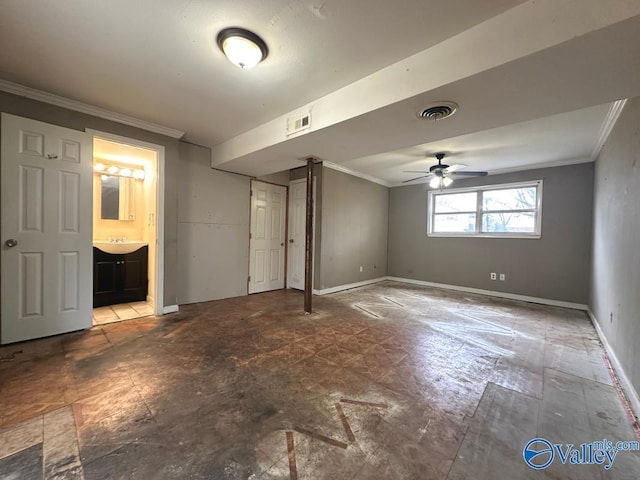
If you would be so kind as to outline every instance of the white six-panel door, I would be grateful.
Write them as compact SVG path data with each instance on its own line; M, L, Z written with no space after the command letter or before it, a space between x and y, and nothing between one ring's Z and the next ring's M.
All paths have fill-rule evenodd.
M9 343L87 328L92 324L92 146L90 136L84 133L3 113L1 117L1 243L1 344Z
M255 293L284 288L285 266L286 195L287 187L256 181L251 181L251 210L249 280L248 293Z
M287 270L287 287L304 290L305 272L305 240L306 218L306 179L291 181L289 192L289 227L288 231L289 243Z

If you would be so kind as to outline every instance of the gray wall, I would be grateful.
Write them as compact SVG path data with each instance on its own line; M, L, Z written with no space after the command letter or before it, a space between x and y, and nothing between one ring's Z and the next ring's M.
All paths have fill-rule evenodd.
M263 176L257 178L257 180L289 187L290 173L289 169L284 171L279 172L272 174Z
M389 210L389 189L378 184L328 168L322 167L322 185L320 267L319 278L314 288L321 289L387 276L387 245ZM360 273L360 265L364 269Z
M321 265L322 227L322 202L323 168L321 164L315 164L313 171L313 175L315 179L315 187L314 222L315 226L314 235L314 252L313 285L315 289L320 288ZM290 170L290 180L306 179L306 166Z
M424 184L392 188L390 196L389 225L389 275L419 280L585 304L588 296L588 286L592 215L593 163L585 163L570 166L524 171L473 179L456 180L455 187L516 182L543 179L542 235L540 239L452 238L426 237L428 185ZM490 280L490 272L505 273L507 280L503 282Z
M213 300L247 294L247 285L249 253L250 177L243 176L210 169L212 151L208 148L180 142L180 167L178 179L178 303L182 304Z
M640 356L638 347L640 343L640 131L640 97L629 100L596 161L595 178L592 271L589 305L621 365L636 391L640 391Z
M164 305L172 305L177 303L178 289L177 266L177 178L179 170L179 163L178 140L155 133L55 106L0 91L0 111L76 130L83 131L88 128L139 140L164 146L165 150L165 205L164 228Z

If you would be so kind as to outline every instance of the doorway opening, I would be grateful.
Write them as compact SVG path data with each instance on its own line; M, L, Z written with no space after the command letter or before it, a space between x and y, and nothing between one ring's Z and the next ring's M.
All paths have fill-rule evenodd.
M163 310L162 285L162 225L161 176L164 152L163 147L99 132L93 132L93 279L93 325L99 325L153 315L161 315Z

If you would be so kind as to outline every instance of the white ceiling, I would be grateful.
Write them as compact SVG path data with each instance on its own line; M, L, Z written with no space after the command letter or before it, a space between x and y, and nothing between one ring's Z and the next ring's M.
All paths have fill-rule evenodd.
M0 45L13 47L0 49L0 78L186 132L187 140L212 147L215 167L257 176L300 165L300 158L310 154L395 184L407 178L401 171L429 165L421 156L438 150L450 151L471 168L495 171L544 163L590 159L611 101L640 94L640 41L640 2L588 0L543 1L501 0L467 1L405 0L396 3L385 0L161 0L111 1L100 6L84 0L3 0L0 4ZM262 36L270 47L269 57L252 71L243 71L228 63L215 44L215 34L228 25L247 27ZM418 106L437 100L453 100L461 105L456 115L432 127L414 117ZM306 105L312 112L312 127L306 134L285 138L286 116Z
M420 176L406 171L428 171L430 166L437 163L434 155L440 151L447 154L443 163L451 165L456 164L467 164L467 170L486 170L492 173L591 161L599 139L604 119L610 110L610 103L579 110L459 136L398 150L344 161L343 165L356 171L361 171L394 185Z

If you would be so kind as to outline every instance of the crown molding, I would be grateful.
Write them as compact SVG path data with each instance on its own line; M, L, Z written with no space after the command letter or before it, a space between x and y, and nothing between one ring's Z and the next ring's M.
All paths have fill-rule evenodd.
M2 79L0 79L0 90L9 93L39 101L71 110L127 125L174 138L178 139L184 136L184 132L150 122L146 121L98 107L28 87Z
M382 185L386 187L391 187L392 185L390 183L378 178L337 164L323 160L322 165L333 170L339 171L347 174L361 178L368 181Z
M628 99L624 99L622 100L618 100L612 103L601 127L599 136L597 142L591 155L591 159L595 161L619 117Z

